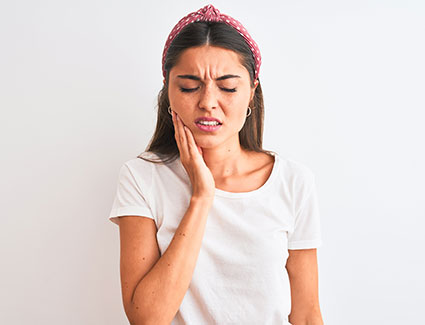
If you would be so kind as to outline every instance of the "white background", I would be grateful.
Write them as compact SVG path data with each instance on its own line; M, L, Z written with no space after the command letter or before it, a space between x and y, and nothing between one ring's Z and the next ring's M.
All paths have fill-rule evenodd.
M138 1L2 1L0 7L1 182L0 279L0 324L127 324L121 301L119 277L119 228L108 220L120 164L144 151L153 133L156 117L156 97L162 85L161 55L168 34L181 17L209 3L201 1L159 1L152 3ZM326 325L383 324L418 324L423 321L425 260L424 155L425 89L425 2L402 0L325 1L215 1L212 5L242 22L259 46L263 60L260 75L265 98L265 122L264 147L306 164L316 174L324 244L319 250L320 303L324 321Z

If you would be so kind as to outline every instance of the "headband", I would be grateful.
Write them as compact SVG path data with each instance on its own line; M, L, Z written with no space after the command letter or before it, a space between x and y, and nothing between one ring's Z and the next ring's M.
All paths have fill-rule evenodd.
M240 22L230 16L220 13L213 5L209 4L200 9L185 16L175 25L168 37L163 51L162 60L162 70L164 78L166 77L166 72L164 67L166 55L171 43L182 29L188 24L199 21L204 21L223 22L231 26L236 29L250 47L252 53L255 61L255 79L259 78L258 77L261 64L261 55L258 46Z

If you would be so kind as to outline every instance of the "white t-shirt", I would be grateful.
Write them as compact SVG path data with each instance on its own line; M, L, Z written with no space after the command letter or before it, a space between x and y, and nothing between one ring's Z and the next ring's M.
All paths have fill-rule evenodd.
M275 153L275 162L270 176L264 185L257 189L249 192L232 192L216 189L213 203L209 212L202 244L190 285L171 325L227 324L287 325L291 307L291 299L289 278L285 267L288 255L288 249L299 249L316 248L322 245L319 215L314 173L305 165ZM165 252L188 207L192 192L190 179L179 158L168 165L151 163L139 158L133 158L123 164L119 172L117 192L109 218L115 223L119 223L118 216L137 215L153 218L158 229L157 238L161 254ZM145 152L146 157L157 158L155 154Z

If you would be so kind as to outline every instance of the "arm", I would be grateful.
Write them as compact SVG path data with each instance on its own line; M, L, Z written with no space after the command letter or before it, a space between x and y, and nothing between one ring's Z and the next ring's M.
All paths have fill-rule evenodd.
M323 322L319 305L318 284L318 280L317 249L300 249L298 250L288 250L289 254L286 266L289 276L291 291L291 312L289 316L289 322L294 325L323 325Z
M170 324L179 308L190 283L199 253L203 237L208 214L212 201L210 200L192 198L188 209L182 219L167 249L160 258L159 251L156 241L155 232L151 231L156 228L153 222L149 234L150 239L146 239L147 230L137 230L135 222L139 223L141 218L127 218L126 222L120 222L121 250L121 277L124 305L127 317L132 325L149 324ZM140 241L145 241L145 246Z

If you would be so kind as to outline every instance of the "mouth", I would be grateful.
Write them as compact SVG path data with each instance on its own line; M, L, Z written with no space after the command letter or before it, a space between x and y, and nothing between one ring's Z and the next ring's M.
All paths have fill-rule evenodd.
M218 130L222 125L223 124L218 122L214 124L202 124L199 122L195 122L196 126L201 130L206 132L210 132Z

